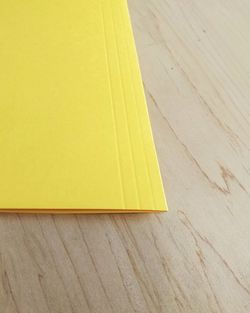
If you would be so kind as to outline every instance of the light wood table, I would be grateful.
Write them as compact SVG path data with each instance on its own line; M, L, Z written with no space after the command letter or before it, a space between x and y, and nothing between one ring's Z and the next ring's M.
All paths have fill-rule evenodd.
M135 312L142 313L246 313L250 312L250 1L244 0L129 0L129 3L158 154L170 209L169 213L150 215L130 215L70 216L0 215L0 313L7 313L131 313Z

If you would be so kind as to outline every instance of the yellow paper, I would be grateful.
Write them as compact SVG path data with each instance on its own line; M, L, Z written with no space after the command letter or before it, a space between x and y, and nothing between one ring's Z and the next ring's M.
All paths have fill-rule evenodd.
M0 211L5 212L52 212L56 213L133 212L162 211L166 210L166 203L147 110L126 0L42 0L9 0L0 2Z

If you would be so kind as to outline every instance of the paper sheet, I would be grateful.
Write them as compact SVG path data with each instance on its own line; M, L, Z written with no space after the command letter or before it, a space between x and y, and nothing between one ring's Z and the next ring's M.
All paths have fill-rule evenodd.
M129 212L166 211L166 203L145 100L142 83L126 0L42 0L9 0L0 2L0 194L0 210L16 212L49 212L60 213Z

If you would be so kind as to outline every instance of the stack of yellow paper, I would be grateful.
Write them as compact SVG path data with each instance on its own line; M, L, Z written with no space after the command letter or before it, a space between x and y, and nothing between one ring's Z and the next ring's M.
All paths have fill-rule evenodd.
M166 203L150 126L126 1L122 0L31 0L10 0L0 1L0 212L51 212L58 213L133 212L162 211L166 210Z

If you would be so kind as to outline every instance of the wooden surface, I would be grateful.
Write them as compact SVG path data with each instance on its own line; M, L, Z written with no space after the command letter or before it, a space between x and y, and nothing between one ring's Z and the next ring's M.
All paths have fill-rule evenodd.
M111 313L169 313L204 313L250 313L250 92L250 2L246 0L129 0L146 93L170 211L165 214L146 215L56 216L0 215L0 313L86 313L90 312Z

